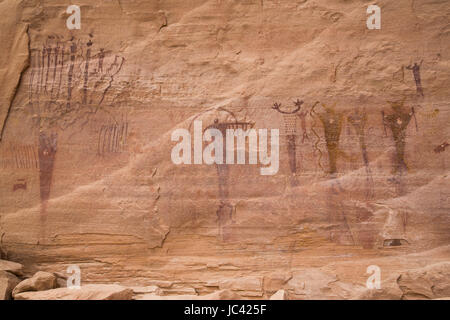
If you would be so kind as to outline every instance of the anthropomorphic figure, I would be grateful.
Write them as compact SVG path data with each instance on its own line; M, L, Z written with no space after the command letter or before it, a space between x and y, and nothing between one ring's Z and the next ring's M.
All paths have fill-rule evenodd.
M50 193L56 153L57 151L57 134L55 133L48 135L42 131L39 136L39 147L38 151L39 163L39 182L40 190L41 208L40 212L41 230L41 241L45 241L45 233L47 217L47 205L50 198Z
M37 47L33 45L30 49L30 71L27 76L29 104L28 110L32 113L35 127L38 132L39 181L41 205L42 241L45 241L45 226L47 206L50 198L53 172L58 142L57 132L65 131L70 127L80 129L100 110L110 106L120 90L115 87L115 76L120 72L125 61L123 57L97 47L93 40L93 35L89 33L89 38L83 40L73 37L66 39L59 36L49 35L45 41Z
M297 126L296 115L301 109L303 102L297 99L294 103L296 107L293 111L285 111L281 109L281 103L274 103L272 108L282 114L284 120L285 126L285 130L289 160L289 165L291 174L295 175L297 170L296 147Z
M333 175L337 172L337 161L339 153L339 147L340 137L342 129L342 125L343 115L335 110L334 107L328 107L324 104L321 104L325 111L317 115L321 121L323 125L325 138L329 157L329 173Z
M414 65L410 65L406 67L408 70L412 70L414 77L416 85L417 95L421 96L423 97L424 95L421 81L420 68L421 66L423 61L421 61L420 64L414 63Z
M365 129L367 121L367 115L365 111L361 111L358 109L356 109L355 112L347 117L348 122L352 125L358 135L359 141L362 157L366 171L367 181L367 187L366 198L369 199L373 197L373 180L369 164L369 160L365 138Z
M215 164L217 170L218 178L219 200L220 201L219 206L216 212L218 220L219 235L222 240L226 240L230 237L226 229L232 222L234 207L230 201L229 196L229 174L230 166L225 163L221 164ZM234 121L228 122L221 122L217 119L215 119L213 124L205 128L205 131L212 128L220 131L223 137L226 137L226 129L235 129L233 130L241 129L245 131L253 126L250 122L245 122ZM223 145L223 155L226 155L226 142Z
M305 141L305 140L309 140L309 137L307 132L306 123L306 117L309 113L309 111L305 109L297 114L300 120L302 131L302 143L306 142Z
M415 112L414 108L408 108L404 106L404 100L400 102L390 102L391 106L392 112L387 115L382 111L383 122L384 126L390 127L395 144L396 155L395 160L395 165L394 169L396 173L401 174L407 170L407 166L405 160L406 132L407 129L412 117L415 117ZM417 120L416 122L416 131L417 129Z

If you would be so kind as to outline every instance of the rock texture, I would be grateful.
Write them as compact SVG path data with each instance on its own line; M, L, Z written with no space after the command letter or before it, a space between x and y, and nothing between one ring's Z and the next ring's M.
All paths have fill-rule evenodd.
M10 300L12 297L12 292L15 287L20 281L16 276L8 272L4 271L0 271L0 300Z
M80 287L79 289L69 288L59 288L50 290L33 292L22 292L14 296L15 300L131 300L133 292L131 289L116 285L96 285L92 284Z
M287 291L280 289L282 290L279 290L274 294L270 297L270 300L288 300L288 296L286 292Z
M94 1L80 0L81 29L69 30L66 25L68 1L4 0L0 2L0 57L0 247L9 259L22 263L27 278L39 270L64 274L74 264L80 267L82 284L115 283L136 288L156 286L155 291L134 294L164 297L209 295L222 290L246 299L268 299L280 289L291 299L398 299L447 297L450 238L449 113L450 47L449 0L395 1L379 0L383 22L380 30L367 30L367 1L292 0ZM274 175L260 176L259 165L175 165L171 159L173 130L183 128L192 132L194 120L201 120L204 126L228 127L239 123L256 129L280 129L279 171ZM62 289L16 294L20 298L59 298L108 297L117 290L93 291ZM381 269L381 289L366 289L367 268L373 264ZM431 277L419 270L441 266ZM10 266L5 268L0 260L0 270L16 273Z
M32 277L21 282L14 288L12 294L14 298L19 294L23 292L36 291L41 291L48 290L56 288L57 283L57 279L55 275L51 273L47 272L39 271Z
M23 9L20 2L14 1L2 1L0 4L0 11L3 12L0 27L2 31L0 38L0 42L7 48L3 48L2 53L2 60L0 63L0 83L2 83L0 90L0 141L1 141L5 124L21 79L23 73L29 65L29 52L28 23L17 19L22 15Z
M23 265L19 263L14 262L0 259L0 271L4 271L9 272L16 275L22 275L23 271Z
M134 296L134 300L241 300L242 298L241 296L230 290L220 290L213 293L204 295L177 295L163 296L156 294L146 294Z
M450 263L441 263L439 264L435 264L416 270L411 270L401 275L397 280L399 286L403 293L402 298L409 300L421 298L422 299L432 299L448 297L450 294L450 286L449 282L450 274Z

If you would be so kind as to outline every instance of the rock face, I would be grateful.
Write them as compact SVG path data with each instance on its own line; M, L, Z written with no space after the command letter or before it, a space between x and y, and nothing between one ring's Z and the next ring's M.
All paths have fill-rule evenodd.
M412 285L416 270L448 261L450 256L450 177L449 172L450 28L448 22L449 0L396 1L380 0L381 29L368 30L367 1L292 0L98 1L79 1L81 29L67 29L67 1L57 0L50 2L5 0L0 2L0 57L0 247L13 260L22 263L27 277L39 270L68 275L68 267L78 266L82 283L119 283L124 286L159 287L145 294L204 296L225 289L244 299L268 298L283 289L290 299L304 299L401 298L439 298L447 291L449 276L442 276L434 290L429 284L437 280L425 277L419 289ZM267 129L270 159L278 170L263 176L260 170L269 166L260 144L264 137L256 130L258 144L250 149L251 134L244 148L230 148L236 163L238 150L244 149L245 164L205 163L211 147L206 131L223 134L229 129ZM189 134L192 164L176 164L177 129L186 129ZM43 292L21 292L17 297L80 297L73 291L57 289ZM366 289L369 266L379 267L382 289ZM197 131L204 148L193 146ZM14 272L0 261L0 271ZM213 148L218 160L223 147ZM278 144L274 137L271 130L279 130ZM248 164L256 151L256 164ZM279 148L278 162L273 158Z
M22 265L19 263L14 262L0 259L0 271L4 271L9 272L16 275L22 275L23 271L23 265Z
M0 259L0 300L11 300L12 296L13 289L20 283L20 279L16 276L21 276L23 273L23 267L21 264L5 260Z
M420 299L433 299L442 298L450 296L450 285L449 281L450 277L450 263L442 263L438 264L435 264L416 270L409 271L399 277L397 281L399 286L403 293L402 298L407 300Z
M163 296L155 294L150 294L152 293L140 295L134 297L135 300L241 300L242 298L241 296L230 290L220 290L213 293L204 295L179 295Z
M24 292L20 293L15 296L15 300L130 300L133 294L133 290L117 285L91 285L82 286L80 289L70 288L59 288L50 290L34 292Z
M12 297L12 292L14 288L20 281L16 276L8 272L4 271L0 271L0 300L10 300Z
M287 291L282 290L278 290L277 292L270 297L270 300L287 300L288 296L286 292Z
M55 275L51 273L39 271L32 277L21 282L15 287L12 294L14 298L19 294L23 292L34 291L41 291L53 289L57 286L57 279Z

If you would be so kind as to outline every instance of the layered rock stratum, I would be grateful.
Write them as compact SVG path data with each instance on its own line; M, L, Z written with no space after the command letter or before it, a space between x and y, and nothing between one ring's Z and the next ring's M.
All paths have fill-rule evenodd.
M38 270L65 273L68 266L79 265L82 284L111 284L155 289L138 293L140 298L194 296L290 299L432 299L449 297L450 219L449 156L450 2L445 0L376 1L381 10L381 29L369 30L366 24L369 1L308 0L76 1L4 0L0 2L0 52L0 245L3 259L20 262L29 278ZM257 129L279 129L279 171L273 175L261 175L259 165L175 165L171 158L173 130L193 130L194 120L204 125L223 128L240 124ZM68 30L66 8L73 3L81 8L81 29ZM80 297L112 296L131 297L130 290L119 287L91 293L89 286ZM381 289L367 289L368 266L377 266L381 272ZM49 299L53 293L24 293L21 298ZM63 289L52 289L56 298L77 298ZM11 287L12 273L6 273L4 287Z

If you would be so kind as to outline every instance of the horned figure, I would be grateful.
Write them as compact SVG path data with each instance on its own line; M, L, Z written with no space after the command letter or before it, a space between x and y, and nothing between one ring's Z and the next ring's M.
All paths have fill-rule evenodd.
M324 130L325 139L329 157L329 173L334 175L337 171L337 159L340 152L339 149L339 144L342 127L343 114L335 111L334 107L328 107L324 104L321 104L325 111L317 114L322 123Z
M297 114L301 109L304 102L298 99L293 103L296 107L293 111L285 111L281 109L281 103L274 103L272 108L282 114L283 116L285 126L285 130L289 160L289 163L291 174L296 175L296 167L297 163L296 158L296 137L297 133L296 126L297 126L296 117L299 116L302 120L303 130L303 141L307 136L306 129L304 120L308 112L303 112L298 115Z
M369 164L369 160L365 138L365 128L367 121L367 115L365 111L361 112L358 108L354 113L348 116L347 119L353 127L358 135L361 152L366 172L367 180L367 187L366 198L369 199L373 198L373 180Z
M224 162L223 164L215 164L218 176L219 201L220 200L219 206L216 212L218 220L219 232L219 237L223 240L227 240L228 236L225 229L232 221L234 207L231 203L229 197L229 165ZM213 124L205 128L204 131L208 129L218 129L222 134L222 136L226 136L227 129L233 129L235 130L240 129L244 131L253 127L253 124L248 122L231 121L227 122L221 122L217 119L215 119ZM223 145L223 154L226 155L226 142Z
M420 68L422 64L423 60L419 63L421 64L414 63L414 65L410 66L412 65L407 66L406 69L411 70L412 70L414 77L416 85L417 95L421 96L423 97L424 95L422 86L421 81Z
M382 116L385 133L386 133L386 126L389 127L392 133L395 144L396 154L395 161L395 165L394 169L397 174L401 174L408 169L404 157L406 141L406 131L412 117L414 117L416 126L416 131L418 131L417 120L415 116L415 111L413 107L409 110L404 106L404 99L399 102L390 102L392 110L392 114L386 115L382 110Z

